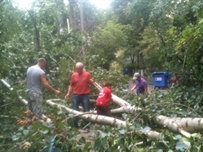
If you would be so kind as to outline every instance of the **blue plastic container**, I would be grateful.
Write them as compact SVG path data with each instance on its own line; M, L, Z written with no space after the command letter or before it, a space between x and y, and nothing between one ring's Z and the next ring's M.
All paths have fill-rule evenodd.
M124 69L123 70L123 74L126 74L127 76L128 72L128 69L126 68Z
M168 86L168 82L170 78L170 74L167 72L153 72L152 76L153 84L154 87L167 87Z

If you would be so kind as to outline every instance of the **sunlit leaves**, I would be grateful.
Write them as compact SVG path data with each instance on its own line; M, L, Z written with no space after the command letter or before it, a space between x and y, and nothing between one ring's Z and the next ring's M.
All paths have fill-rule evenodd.
M125 44L126 42L126 38L127 38L124 32L122 31L123 27L122 25L114 23L113 21L110 21L103 25L105 26L98 27L98 28L95 32L92 39L92 42L88 48L89 48L89 50L88 54L91 54L93 58L92 57L92 61L96 61L94 65L95 66L100 66L106 69L109 69L111 62L115 60L117 51L122 48Z

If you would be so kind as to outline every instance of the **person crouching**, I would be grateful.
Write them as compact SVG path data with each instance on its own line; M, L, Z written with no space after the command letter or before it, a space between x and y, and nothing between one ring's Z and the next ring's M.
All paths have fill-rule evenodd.
M110 82L106 82L108 83L105 83L104 88L101 89L96 101L96 106L97 114L99 115L110 116L111 118L111 113L109 108L108 105L109 102L113 102L112 97L112 93L111 88L112 84Z

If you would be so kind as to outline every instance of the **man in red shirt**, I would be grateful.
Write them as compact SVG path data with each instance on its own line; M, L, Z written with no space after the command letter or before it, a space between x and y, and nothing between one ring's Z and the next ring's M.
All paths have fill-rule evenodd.
M105 85L104 89L103 87L102 90L100 92L96 101L96 104L97 114L101 115L110 116L111 116L111 114L110 110L108 106L108 102L111 101L113 102L112 98L111 89L112 84L109 82L108 81Z
M82 104L85 113L86 112L90 110L89 94L90 92L90 84L93 84L93 80L89 72L85 71L81 62L77 62L79 63L76 63L76 72L73 73L71 77L70 84L68 88L68 91L65 97L67 99L68 99L71 92L73 93L73 99L72 101L73 105L73 109L78 111L79 109L79 105ZM78 122L76 118L74 120L74 125L77 129L78 127ZM87 126L85 129L85 132L89 132L89 128ZM88 123L88 121L85 121L85 125L89 124Z

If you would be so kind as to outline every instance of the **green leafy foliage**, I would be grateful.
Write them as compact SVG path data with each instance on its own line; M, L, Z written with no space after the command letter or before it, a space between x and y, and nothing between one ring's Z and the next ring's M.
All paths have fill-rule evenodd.
M48 151L51 147L55 152L66 151L110 151L117 152L130 151L135 152L156 151L161 152L167 151L171 152L180 151L195 151L199 152L203 151L202 145L203 139L201 133L193 133L190 138L184 137L161 128L154 123L154 118L159 115L165 115L171 117L201 117L202 111L202 65L203 61L202 56L203 4L200 0L180 1L156 0L115 0L112 4L112 10L106 12L97 10L87 1L83 2L84 10L84 33L80 34L80 21L78 1L74 2L75 22L75 26L71 26L71 30L67 30L67 18L70 18L71 10L60 0L53 1L47 0L46 1L36 0L30 10L20 10L12 6L12 2L4 0L0 4L0 28L0 77L6 79L14 90L10 91L2 84L0 84L0 104L1 111L0 120L0 151L23 151L27 152ZM62 95L58 97L64 99L71 74L75 69L75 63L79 61L83 62L86 70L91 73L95 81L102 85L108 81L113 82L113 93L135 106L139 106L143 110L132 114L117 114L114 117L127 121L130 125L126 128L108 126L100 125L93 135L89 138L81 136L81 132L73 128L73 115L67 113L54 107L50 107L44 104L44 113L51 116L53 124L46 127L37 122L32 124L21 126L17 124L17 120L22 119L29 119L22 114L26 107L18 99L19 94L25 97L24 91L25 87L23 81L26 75L26 69L30 66L36 63L37 57L45 57L47 61L48 65L46 69L47 80L53 87L62 91ZM163 70L168 70L172 72L177 72L180 76L179 85L172 88L166 94L154 89L150 95L142 96L136 96L128 91L131 77L122 74L123 68L128 68L130 76L136 71L141 68L145 70L147 74L151 76L151 72ZM152 128L152 129L162 134L162 140L156 141L148 141L145 133ZM93 87L90 95L91 100L95 100L98 94L98 90ZM44 89L44 95L45 99L58 98ZM63 104L71 108L70 100ZM91 130L93 130L95 123L90 123ZM112 103L111 108L118 108L118 106ZM90 107L94 110L94 102ZM83 122L79 120L79 125ZM83 44L84 51L81 49Z
M108 21L104 26L105 27L98 27L98 28L95 32L92 39L92 42L88 48L88 53L89 57L91 55L90 61L92 64L93 62L95 67L99 66L105 69L108 69L108 71L110 67L110 63L115 60L116 60L116 54L118 50L124 46L126 41L125 42L126 37L125 33L123 31L123 26L118 24L116 24L112 21Z

